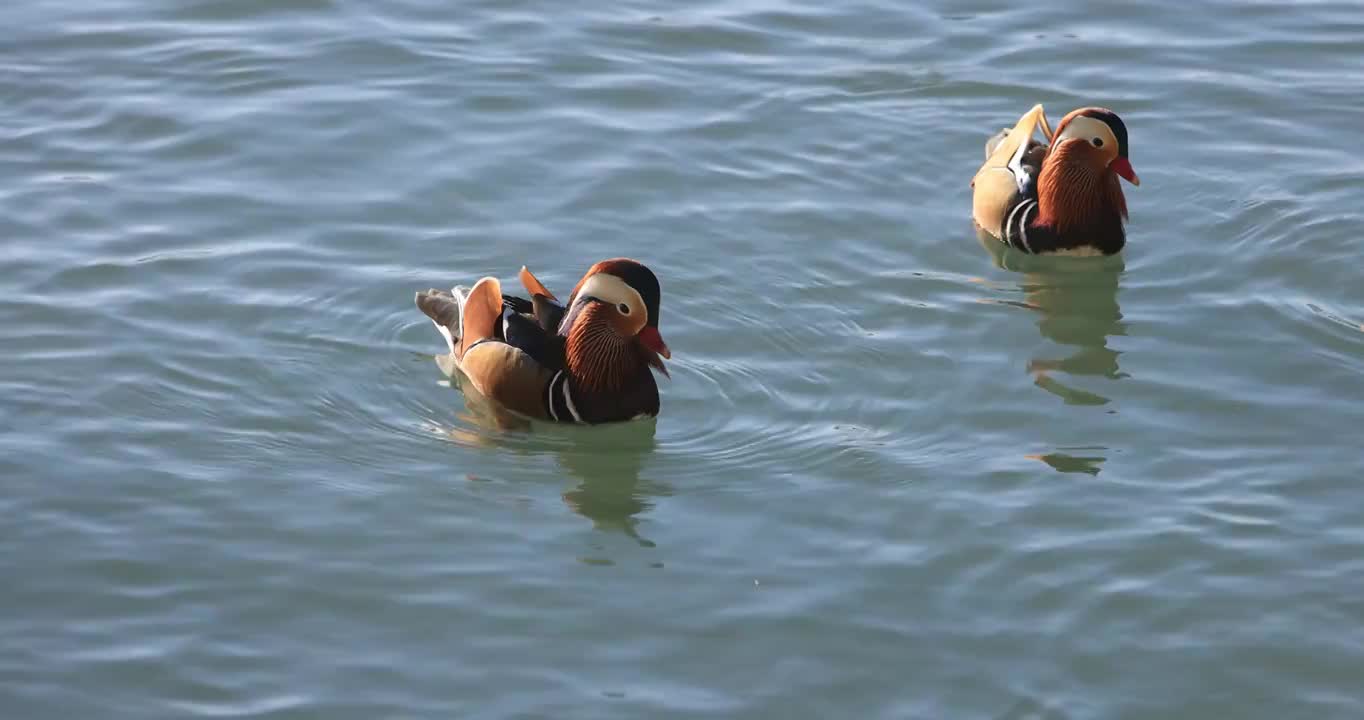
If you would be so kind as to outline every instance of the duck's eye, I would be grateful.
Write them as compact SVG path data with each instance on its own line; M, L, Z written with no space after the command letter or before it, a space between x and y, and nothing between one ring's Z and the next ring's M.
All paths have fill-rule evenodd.
M623 315L629 316L630 312L630 309L628 305L624 303L620 303L617 307L619 312Z
M1103 147L1103 142L1102 138L1094 137L1091 142L1096 147Z

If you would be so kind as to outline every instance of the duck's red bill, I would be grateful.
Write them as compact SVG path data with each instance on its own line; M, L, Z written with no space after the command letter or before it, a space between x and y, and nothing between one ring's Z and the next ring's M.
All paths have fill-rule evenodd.
M648 359L649 365L660 371L665 376L670 378L670 374L663 362L663 358L670 359L671 355L670 350L655 327L645 327L638 335L640 343L650 351Z
M1117 174L1125 179L1135 186L1139 186L1140 182L1138 177L1131 165L1129 159L1125 157L1119 157L1111 162L1111 167Z
M671 355L668 347L655 327L647 326L639 332L639 338L644 346L666 359L670 359Z

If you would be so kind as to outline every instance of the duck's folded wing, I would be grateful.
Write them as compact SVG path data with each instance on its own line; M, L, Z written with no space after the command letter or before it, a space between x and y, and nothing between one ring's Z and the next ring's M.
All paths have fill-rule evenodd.
M533 314L533 308L532 302L521 297L505 294L503 294L502 298L504 310L509 309L515 312L523 314Z
M533 314L540 326L547 332L553 334L558 332L566 311L565 307L549 297L537 293L532 299Z
M533 318L545 332L553 333L557 332L562 321L565 311L564 307L552 299L537 293L531 301L520 297L508 295L503 295L503 304L504 310L509 310Z
M506 343L523 351L539 364L550 370L562 370L565 362L565 339L557 334L542 327L535 318L506 306L503 313L502 332L503 338Z
M987 145L988 158L972 180L973 196L973 217L978 225L996 237L1002 238L1009 214L1020 202L1036 196L1036 177L1047 148L1033 141L1033 134L1040 127L1044 135L1050 137L1051 131L1041 104L1036 106L1022 116L1016 125L1000 138L992 138Z

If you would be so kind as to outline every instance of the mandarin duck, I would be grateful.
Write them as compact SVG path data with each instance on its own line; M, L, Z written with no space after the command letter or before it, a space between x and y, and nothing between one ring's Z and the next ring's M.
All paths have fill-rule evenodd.
M1110 110L1094 107L1076 109L1064 117L1052 133L1041 105L1036 105L1013 126L986 143L986 161L972 180L974 220L978 227L1007 245L1031 254L1110 255L1120 252L1125 244L1126 201L1117 178L1121 177L1137 186L1140 182L1128 158L1128 132L1121 118ZM1039 126L1049 145L1036 142L1032 135Z
M658 330L660 295L659 281L647 267L631 259L615 258L592 265L562 305L525 266L520 271L520 279L531 299L503 294L498 279L484 276L471 288L456 287L450 292L433 289L416 293L416 304L446 339L453 363L480 393L516 413L536 419L594 424L658 415L660 405L658 389L650 367L669 375L662 359L672 357Z

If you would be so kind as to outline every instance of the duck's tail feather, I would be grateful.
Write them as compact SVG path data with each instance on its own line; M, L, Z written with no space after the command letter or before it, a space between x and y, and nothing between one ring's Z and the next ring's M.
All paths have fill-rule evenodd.
M436 328L446 340L450 351L455 352L463 335L462 306L468 291L464 288L457 287L450 291L439 290L434 288L417 292L415 298L416 306L431 319Z

